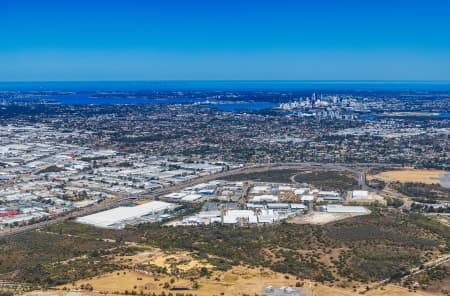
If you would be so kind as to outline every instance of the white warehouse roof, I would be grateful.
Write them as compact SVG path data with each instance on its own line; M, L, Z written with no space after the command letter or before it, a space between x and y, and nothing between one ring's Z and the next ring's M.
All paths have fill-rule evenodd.
M140 218L140 217L164 211L165 210L171 210L175 209L178 205L159 201L153 201L141 205L130 207L119 207L109 210L104 211L90 215L78 218L77 222L91 225L99 227L106 228L112 227L117 224L123 223L130 220Z
M295 189L294 192L295 195L300 195L304 194L309 191L309 188L297 188L299 189Z
M235 224L241 219L248 219L248 223L253 224L254 224L258 223L257 216L256 216L254 211L248 210L230 210L226 212L226 213L223 220L223 223L228 224Z
M362 190L354 190L352 194L352 197L355 199L361 198L360 199L368 198L368 191Z
M202 195L198 194L196 194L192 193L194 194L189 194L182 198L181 200L184 201L189 202L193 202L198 200L202 198Z
M164 196L167 198L174 199L180 199L186 196L187 195L186 193L176 192L175 193L171 193Z
M278 201L278 197L274 195L257 195L259 196L254 196L251 200L251 202L276 202Z
M314 201L315 197L312 195L304 195L301 197L301 201L305 202L306 201L310 202Z

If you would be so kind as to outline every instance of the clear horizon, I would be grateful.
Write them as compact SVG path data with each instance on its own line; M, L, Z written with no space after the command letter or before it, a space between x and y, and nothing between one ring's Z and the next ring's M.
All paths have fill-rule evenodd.
M315 2L286 0L282 2L249 0L245 2L234 0L221 3L198 0L141 1L133 0L122 2L99 0L94 2L86 0L71 2L52 0L33 1L21 0L0 2L0 66L0 81L8 82L29 81L123 81L237 80L370 81L450 81L450 3L437 0L424 1L412 0L366 2L353 0L336 1L324 0Z
M84 91L90 92L101 91L150 91L154 90L169 91L239 91L298 91L302 92L307 91L311 92L348 91L425 91L447 92L450 91L450 81L368 81L318 80L314 81L296 80L148 80L146 81L29 81L7 82L0 82L0 91L69 91L73 92Z

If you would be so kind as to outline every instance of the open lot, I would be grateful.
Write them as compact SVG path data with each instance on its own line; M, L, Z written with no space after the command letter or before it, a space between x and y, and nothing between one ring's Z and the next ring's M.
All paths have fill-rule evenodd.
M359 216L365 214L353 213L339 213L317 212L312 212L307 214L299 216L292 217L289 221L290 223L301 224L309 224L322 225L333 222L353 217Z
M374 175L368 175L367 178L370 179L381 179L387 181L410 182L416 182L428 184L441 184L440 176L449 172L443 170L429 169L419 169L407 168L409 169L394 170L382 172L378 174Z

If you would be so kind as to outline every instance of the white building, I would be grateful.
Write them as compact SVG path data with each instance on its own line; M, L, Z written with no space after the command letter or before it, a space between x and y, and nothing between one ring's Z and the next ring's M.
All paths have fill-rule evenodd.
M315 199L314 195L304 195L301 197L301 201L304 202L313 202Z
M145 216L162 214L166 211L170 211L174 210L178 206L175 204L158 201L154 201L140 205L131 207L119 207L109 210L104 211L90 215L78 218L76 221L83 224L87 224L103 228L123 228L127 224L131 223Z
M367 199L369 198L369 194L368 191L364 190L354 190L352 193L352 198L355 199Z
M198 201L203 197L201 196L203 195L199 194L192 193L187 195L182 198L181 197L181 201L188 202L193 202Z
M277 202L278 200L278 196L273 195L269 195L265 194L267 195L262 195L254 196L251 200L251 202L259 203L262 202Z
M236 224L240 222L241 221L245 223L253 224L257 224L258 223L258 219L254 211L250 210L228 210L225 214L223 218L223 223L226 224Z

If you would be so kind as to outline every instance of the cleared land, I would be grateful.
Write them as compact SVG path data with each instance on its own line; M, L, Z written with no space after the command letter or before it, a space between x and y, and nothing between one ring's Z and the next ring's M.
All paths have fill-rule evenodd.
M333 222L350 218L358 216L365 215L365 214L342 213L337 213L317 212L312 212L305 215L297 216L296 216L288 220L288 222L296 224L309 224L322 225Z
M411 169L394 170L382 172L378 174L374 175L369 175L367 179L381 179L386 181L409 182L415 182L429 184L441 184L440 175L448 173L448 171L432 169L415 169L409 168Z

